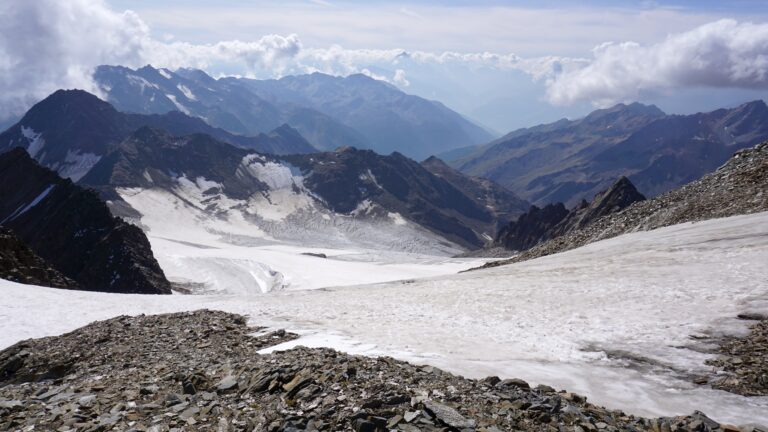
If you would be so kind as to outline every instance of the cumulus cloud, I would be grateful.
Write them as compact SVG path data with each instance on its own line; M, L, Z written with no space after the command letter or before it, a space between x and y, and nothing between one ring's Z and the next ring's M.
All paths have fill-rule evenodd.
M148 35L148 29L135 13L115 13L99 2L88 0L38 0L34 1L13 1L0 3L0 118L19 114L40 98L57 89L77 87L92 91L97 91L90 78L90 65L102 63L133 64L141 58L141 48Z
M397 69L394 74L393 79L392 81L396 84L402 87L406 87L410 86L410 83L406 77L406 72L402 69Z
M560 73L547 79L547 96L552 103L566 105L581 101L589 101L598 106L610 105L617 102L641 99L645 96L683 87L745 88L768 89L768 24L741 23L734 20L725 19L704 25L687 32L671 35L659 43L646 46L631 42L602 44L593 50L594 58L585 66Z

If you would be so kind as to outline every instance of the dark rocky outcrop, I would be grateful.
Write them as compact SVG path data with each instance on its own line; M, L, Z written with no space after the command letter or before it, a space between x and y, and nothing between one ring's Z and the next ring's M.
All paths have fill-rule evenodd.
M112 216L105 203L101 201L95 192L83 189L67 179L62 179L53 171L39 165L20 147L0 155L0 224L12 230L18 238L36 254L65 276L75 281L80 289L124 293L170 294L170 286L153 255L147 238L140 229Z
M509 250L522 251L529 249L545 241L565 235L571 232L585 228L603 216L618 212L636 202L646 200L626 177L621 177L608 189L596 195L591 204L584 201L569 211L565 207L562 203L550 204L542 208L534 206L525 214L499 231L495 243L504 247Z
M515 221L510 223L505 227L500 230L496 238L495 243L501 245L507 249L517 251L529 249L539 243L550 238L555 227L568 216L569 212L561 202L556 204L550 204L542 208L536 206L532 206L527 213L523 214Z
M653 197L695 180L721 166L737 150L753 146L768 138L768 106L759 100L733 108L689 115L667 115L657 108L636 103L597 110L582 119L566 120L516 131L449 162L463 172L493 180L538 206L563 201L569 208L607 188L618 176L625 175L647 196Z
M466 379L430 366L418 366L386 357L373 358L351 355L328 349L297 348L260 355L259 350L297 337L282 330L253 337L255 329L247 327L245 317L220 312L199 311L153 316L121 317L94 323L62 336L23 341L0 352L0 430L75 430L296 431L430 431L470 432L527 431L765 431L764 427L750 426L743 429L717 422L698 412L685 416L662 418L644 418L590 404L583 396L541 385L532 388L523 380L489 377L479 380Z
M601 217L588 225L538 245L513 258L486 264L485 267L502 265L552 254L580 247L593 242L632 232L649 230L682 223L768 211L768 147L768 140L751 148L741 150L716 171L698 180L649 200L636 202L623 210Z
M0 278L20 283L59 288L77 288L77 283L58 272L21 242L11 230L0 226Z

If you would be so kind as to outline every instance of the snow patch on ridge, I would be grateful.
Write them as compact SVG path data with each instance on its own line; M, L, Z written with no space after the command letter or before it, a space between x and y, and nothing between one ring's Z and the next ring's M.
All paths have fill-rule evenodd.
M41 151L45 144L45 142L40 133L35 132L32 128L21 126L21 132L24 137L28 140L28 146L26 150L33 159L36 159L39 152Z
M160 89L157 85L147 80L142 77L132 74L125 75L131 84L140 88L140 92L143 94L147 88Z
M166 94L166 97L170 100L171 100L178 110L185 114L190 115L190 110L185 106L179 102L178 102L176 97L174 95L170 94Z
M244 172L252 176L262 182L268 185L271 190L290 188L299 185L302 181L301 177L294 177L292 170L287 165L265 160L264 157L256 154L252 154L244 157L241 163Z
M58 171L61 176L65 178L70 178L71 180L76 182L88 173L92 167L96 165L101 158L102 157L92 153L81 153L77 150L73 150L69 149L65 157L64 163L59 167Z
M178 84L177 87L184 95L186 98L192 101L197 101L197 97L194 94L189 88L182 84Z

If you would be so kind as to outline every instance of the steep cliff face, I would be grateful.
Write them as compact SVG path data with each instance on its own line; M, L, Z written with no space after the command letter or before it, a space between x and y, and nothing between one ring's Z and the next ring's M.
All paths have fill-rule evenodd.
M124 293L170 294L170 285L153 256L148 240L140 229L112 216L106 205L94 192L86 190L59 176L53 171L39 165L20 147L0 155L0 224L12 230L19 239L57 271L76 282L80 289Z
M620 211L634 203L646 199L626 177L622 177L609 188L597 194L591 203L583 201L568 212L563 203L551 204L541 208L534 206L517 220L504 227L498 234L496 240L497 244L511 250L524 251L548 240L565 235L588 226L604 216Z

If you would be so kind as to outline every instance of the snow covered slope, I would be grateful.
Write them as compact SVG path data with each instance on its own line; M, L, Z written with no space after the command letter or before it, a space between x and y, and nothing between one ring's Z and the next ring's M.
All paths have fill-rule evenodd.
M768 424L768 398L747 398L690 384L689 376L706 369L703 341L692 337L745 331L745 323L734 318L744 311L768 313L768 212L676 226L626 235L553 256L487 270L433 278L319 290L281 291L258 296L214 295L153 297L75 292L20 285L1 280L0 323L0 346L7 346L21 339L63 333L94 320L125 314L152 313L207 308L250 314L253 323L291 329L307 335L297 343L308 345L329 345L355 352L390 355L412 361L432 364L472 377L494 374L504 377L519 377L588 395L593 402L639 414L656 415L684 414L700 409L722 422L743 423L754 421ZM198 248L201 255L216 251ZM309 265L298 261L290 266ZM163 243L156 237L153 246Z
M379 282L452 273L480 264L478 260L453 260L446 258L461 251L459 247L416 224L368 201L349 214L338 213L329 209L304 186L302 175L293 173L289 165L273 162L253 153L244 157L237 171L238 180L246 184L247 179L266 186L265 190L241 197L227 196L227 185L200 176L191 178L178 174L162 181L163 187L134 188L116 188L121 199L141 215L133 221L145 230L161 267L172 282L197 294L207 292L253 294L286 289L309 289L332 286ZM152 184L159 184L159 173L145 171Z

